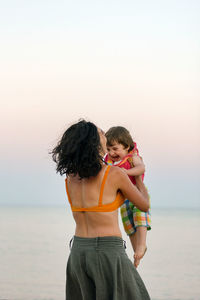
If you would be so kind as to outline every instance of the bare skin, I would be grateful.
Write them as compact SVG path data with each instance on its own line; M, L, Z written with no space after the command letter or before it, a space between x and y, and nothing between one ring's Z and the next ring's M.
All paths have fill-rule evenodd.
M133 185L124 171L117 167L111 167L110 171L109 171L107 180L105 184L103 196L103 205L114 201L117 193L120 190L126 199L127 198L138 208L143 211L148 211L149 207L148 193L140 177L136 178L136 183L137 187ZM111 212L72 212L76 223L75 235L81 237L113 236L121 236L118 220L118 210ZM102 180L106 167L104 164L96 177L92 177L88 179L79 180L78 176L69 176L68 186L70 197L74 206L88 207L98 205L99 193Z
M129 237L134 251L134 264L136 268L137 268L139 264L141 259L142 259L146 252L147 251L146 242L147 228L142 226L138 227L137 226L137 231Z

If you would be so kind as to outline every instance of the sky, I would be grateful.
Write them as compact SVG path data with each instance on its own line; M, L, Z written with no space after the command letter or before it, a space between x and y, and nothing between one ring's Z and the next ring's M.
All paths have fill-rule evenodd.
M50 0L20 1L8 0L0 3L0 79L1 83L0 92L0 127L1 145L0 150L1 180L0 205L66 205L67 201L63 178L55 173L55 166L51 159L49 152L56 144L67 127L81 118L92 121L106 131L112 126L123 125L129 130L137 144L146 166L145 182L151 195L152 207L200 207L199 169L200 165L200 140L199 136L200 112L200 1L127 1L79 1Z

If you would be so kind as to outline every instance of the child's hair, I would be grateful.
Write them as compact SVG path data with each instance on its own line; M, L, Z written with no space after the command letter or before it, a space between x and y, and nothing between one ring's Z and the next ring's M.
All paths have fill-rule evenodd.
M116 127L111 127L106 133L107 142L107 146L112 146L114 142L116 142L123 145L125 148L129 148L128 150L129 152L134 149L135 145L135 144L128 130L125 128L121 126L114 126Z
M99 135L98 130L95 124L91 123L84 120L81 120L68 128L64 133L62 137L55 148L51 152L53 160L57 163L56 171L62 175L64 174L68 175L71 174L75 175L78 174L80 178L88 178L91 176L96 176L102 168L102 158L100 154L102 148Z

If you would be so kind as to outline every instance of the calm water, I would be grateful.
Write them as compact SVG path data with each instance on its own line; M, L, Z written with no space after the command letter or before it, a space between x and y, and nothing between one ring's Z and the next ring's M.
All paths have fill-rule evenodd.
M1 207L0 210L0 299L17 300L64 300L65 278L65 268L69 250L68 243L74 231L74 223L69 208L47 207L48 208L34 207L15 207L11 208ZM138 270L144 281L151 296L152 300L200 300L200 256L199 252L200 248L200 210L154 209L152 213L153 223L153 227L152 231L148 233L148 250ZM127 240L127 251L129 256L132 257L132 250L127 238L123 233L123 238Z

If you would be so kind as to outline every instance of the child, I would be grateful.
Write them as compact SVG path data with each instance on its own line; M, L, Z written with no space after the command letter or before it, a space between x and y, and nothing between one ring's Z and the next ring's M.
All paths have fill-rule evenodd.
M109 128L106 134L107 142L107 147L108 153L105 158L105 162L109 164L117 166L121 168L126 172L133 184L137 184L136 183L134 176L138 176L140 175L144 178L145 167L143 163L142 159L139 155L136 143L134 143L132 138L130 134L126 128L120 126ZM136 208L131 202L127 199L121 207L120 211L124 228L126 232L130 239L134 252L134 264L136 268L139 264L141 259L144 255L147 249L146 244L146 238L147 230L151 229L151 224L150 213L145 213Z

